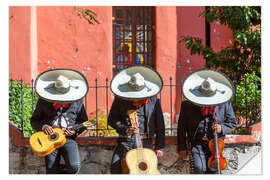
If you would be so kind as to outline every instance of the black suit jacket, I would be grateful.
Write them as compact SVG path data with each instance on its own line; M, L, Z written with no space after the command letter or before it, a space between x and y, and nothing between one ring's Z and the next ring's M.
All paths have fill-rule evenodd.
M165 149L165 128L163 115L161 107L159 100L155 97L150 97L148 103L144 105L145 107L145 115L147 123L147 132L148 136L152 137L152 136L156 135L155 144L155 149L163 150L164 147ZM132 101L129 101L121 99L117 97L115 97L113 104L112 104L108 119L108 121L109 125L115 129L116 129L117 133L121 135L127 135L127 132L129 127L129 123L128 110L133 109L132 105Z
M57 114L57 112L54 108L51 102L48 102L42 99L39 99L37 103L36 108L30 120L31 125L35 131L42 131L42 126L46 124L51 125L52 125L52 122ZM71 103L68 109L62 111L66 113L68 118L69 126L74 126L72 125L83 123L83 122L88 120L88 118L83 104L83 100L82 99L75 102ZM75 138L87 128L82 128L77 130L76 131L74 135L70 137Z
M178 151L185 150L186 150L186 133L188 138L192 145L194 143L194 139L195 133L200 122L203 118L201 114L201 107L195 105L188 101L183 101L181 107L181 109L178 124L177 134L178 148L177 146ZM219 138L223 139L224 140L226 134L232 131L236 128L236 120L234 112L230 101L221 105L215 107L215 113L217 117L217 123L221 125L222 131L219 135L218 133Z

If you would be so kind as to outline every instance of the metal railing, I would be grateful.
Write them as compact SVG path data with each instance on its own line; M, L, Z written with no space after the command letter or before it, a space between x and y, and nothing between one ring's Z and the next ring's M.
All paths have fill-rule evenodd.
M30 99L31 109L31 113L33 113L35 106L35 100L37 95L34 92L34 80L31 80L30 84L26 85L22 79L18 81L10 79L9 88L9 121L17 121L18 126L18 119L20 119L20 126L22 131L24 131L24 123L29 122L30 116L26 120L24 115L25 111L24 106L29 106L29 97ZM249 103L248 94L247 83L245 78L245 105L240 107L237 106L237 88L234 90L236 91L235 96L232 101L233 101L233 107L235 112L241 112L245 111L245 117L237 117L239 127L248 127L253 124L261 120L260 114L261 110L260 105L261 107L260 98L259 102L257 97L260 90L260 85L258 85L255 77L254 84L255 88L254 95L254 104L252 107ZM106 131L112 131L113 129L109 127L106 118L105 121L106 127L99 127L99 121L101 121L98 112L99 106L99 102L98 95L100 90L105 91L106 96L104 98L106 103L105 117L108 117L109 111L109 81L107 77L105 80L105 85L99 85L98 79L95 79L95 83L91 86L90 84L88 89L93 89L91 92L95 91L95 110L95 117L92 121L93 125L89 130L89 136L106 136ZM173 84L172 82L173 80L171 76L169 80L170 84L164 85L163 92L165 88L169 88L169 94L160 93L156 96L160 99L161 104L164 105L163 98L169 98L170 120L169 128L167 124L166 131L166 136L176 136L176 132L177 128L175 123L173 123L173 117L175 117L176 112L173 112L173 88L180 92L180 102L183 102L182 89L183 78L180 79L181 84ZM249 113L255 113L258 119L250 119ZM28 91L28 97L24 94L27 89L31 91L31 98ZM88 103L87 98L84 98L84 102L86 110ZM25 104L26 99L28 99L28 103ZM239 122L243 121L244 123Z

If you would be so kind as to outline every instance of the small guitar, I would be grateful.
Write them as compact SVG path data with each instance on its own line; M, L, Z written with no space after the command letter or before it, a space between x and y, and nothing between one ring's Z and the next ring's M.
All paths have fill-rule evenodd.
M46 156L53 152L55 149L60 147L64 145L66 141L65 135L63 130L60 128L54 128L54 134L50 135L45 134L43 131L35 132L37 133L32 134L29 140L32 150L36 155L41 156ZM91 125L90 121L85 121L85 122L81 124L77 124L70 128L74 131L83 127L91 126Z
M140 135L135 133L136 141L138 147L127 152L125 159L125 163L128 169L125 169L122 165L122 170L124 173L135 174L160 174L160 173L157 168L158 160L156 155L154 151L148 148L143 148ZM137 112L134 110L129 110L128 112L129 116L132 126L138 127Z

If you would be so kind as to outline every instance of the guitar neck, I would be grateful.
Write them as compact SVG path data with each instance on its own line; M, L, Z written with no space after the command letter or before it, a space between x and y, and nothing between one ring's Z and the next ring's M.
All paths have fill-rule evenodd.
M72 128L72 130L76 131L77 130L81 128L85 127L83 123L81 124L75 124Z
M139 124L136 110L128 110L128 113L130 121L132 127L139 127ZM143 146L141 140L141 135L140 137L139 133L135 133L137 134L134 134L136 139L136 143L138 148L143 148Z
M218 174L222 174L221 173L219 165L220 164L219 161L219 148L218 139L218 135L216 131L214 131L214 137L215 147L215 151L217 166Z
M135 135L136 140L137 148L143 148L143 147L140 135L137 133Z

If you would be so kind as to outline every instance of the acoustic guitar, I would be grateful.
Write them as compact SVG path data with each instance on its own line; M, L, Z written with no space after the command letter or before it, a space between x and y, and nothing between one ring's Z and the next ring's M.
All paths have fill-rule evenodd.
M122 162L122 171L123 173L134 174L160 174L160 173L157 168L158 160L155 152L152 150L148 148L143 148L140 135L139 134L135 134L136 141L137 145L137 148L132 150L128 151L124 160L124 162ZM133 126L138 127L137 112L134 110L129 110L128 112L132 127Z
M60 147L64 145L66 141L65 135L63 130L60 128L54 128L54 134L50 135L45 134L43 131L35 132L37 133L32 134L29 140L29 142L33 152L37 155L40 156L46 156L53 152L55 149ZM90 121L85 121L85 122L81 124L77 124L70 128L71 129L75 131L83 127L91 126L91 125Z

